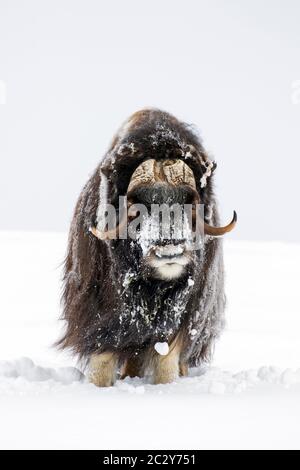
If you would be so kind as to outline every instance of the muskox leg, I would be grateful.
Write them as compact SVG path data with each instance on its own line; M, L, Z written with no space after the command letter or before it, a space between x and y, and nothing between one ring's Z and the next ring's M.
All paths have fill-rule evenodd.
M129 358L125 363L122 372L121 379L123 379L128 376L131 377L143 377L143 358L139 357L135 357L137 358Z
M188 364L185 362L180 362L179 365L179 375L182 376L187 376L188 374Z
M164 356L157 354L154 358L154 368L153 366L154 374L154 384L162 384L169 383L175 380L178 376L180 371L179 368L179 359L181 347L181 343L179 340L175 340L171 345L170 349L168 354Z
M118 359L117 355L113 353L108 352L104 353L98 354L93 354L90 359L89 366L89 381L97 386L102 387L106 387L111 386L115 383L116 377L116 371Z

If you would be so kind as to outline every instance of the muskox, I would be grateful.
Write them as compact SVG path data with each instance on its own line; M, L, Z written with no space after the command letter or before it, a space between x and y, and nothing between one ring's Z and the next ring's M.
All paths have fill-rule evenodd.
M213 176L216 165L208 156L197 133L191 126L180 121L168 113L153 109L145 109L132 115L116 134L109 149L80 194L71 225L64 272L63 311L62 317L66 323L65 333L58 343L61 348L70 348L89 368L90 381L99 386L112 386L117 377L152 376L153 383L167 383L188 373L188 367L210 360L214 343L223 328L225 303L222 241L219 237L233 228L236 222L236 213L228 226L220 227L216 200L213 189ZM148 211L154 204L166 207L181 206L184 219L185 207L192 205L192 219L188 217L183 231L172 230L170 237L162 236L161 219L156 217L156 235L145 237L145 227L152 216ZM196 245L191 242L197 234L193 227L196 206L201 206L200 227L203 235ZM147 212L135 227L135 237L123 236L130 223L134 223L139 215L140 206L145 207ZM102 225L109 206L115 209L112 226ZM121 197L128 204L123 212L119 202ZM174 219L169 217L170 225L174 230Z

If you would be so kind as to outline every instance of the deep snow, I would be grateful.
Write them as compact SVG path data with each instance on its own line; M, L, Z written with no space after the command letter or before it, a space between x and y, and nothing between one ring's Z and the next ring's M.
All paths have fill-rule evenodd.
M141 379L119 380L114 388L98 389L87 382L76 366L76 361L65 353L59 353L50 347L59 335L59 317L60 264L64 257L66 238L64 234L1 232L0 237L0 305L1 319L0 342L0 448L152 448L300 448L300 294L299 289L300 267L300 246L274 243L225 242L225 261L227 277L227 328L217 345L213 366L200 369L192 369L188 378L181 378L172 384L154 386Z

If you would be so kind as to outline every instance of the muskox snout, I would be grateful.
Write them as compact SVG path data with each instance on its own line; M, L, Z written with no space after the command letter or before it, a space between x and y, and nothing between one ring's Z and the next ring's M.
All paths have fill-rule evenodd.
M161 259L163 258L170 259L174 259L180 257L184 254L185 250L185 246L184 243L179 243L169 241L167 242L162 244L158 244L154 247L153 251L156 257Z
M153 277L163 280L173 280L179 278L185 273L186 267L190 262L191 260L186 244L184 240L166 240L162 242L154 244L150 250L146 258L146 262L151 269L152 269Z

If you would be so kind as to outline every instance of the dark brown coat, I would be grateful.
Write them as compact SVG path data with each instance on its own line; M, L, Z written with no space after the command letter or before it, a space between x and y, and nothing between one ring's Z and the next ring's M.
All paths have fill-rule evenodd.
M102 173L107 179L107 200L116 205L120 195L125 195L132 173L144 159L182 158L193 169L199 195L206 208L206 215L214 226L219 222L213 187L213 176L208 177L205 185L201 184L209 160L200 139L191 126L181 122L167 113L155 109L141 111L133 115L118 132L108 151L83 189L76 206L70 230L67 256L65 261L63 303L63 318L66 323L66 332L58 344L63 348L70 348L83 359L88 359L94 352L117 351L122 359L131 358L141 354L158 341L171 341L180 331L183 344L181 352L183 361L193 366L209 358L214 341L222 329L225 301L222 250L222 240L207 237L203 249L195 253L194 261L185 277L175 282L144 279L140 276L139 265L140 254L138 248L127 240L100 241L91 234L90 227L96 224L101 178ZM192 278L195 284L189 285L187 278Z

